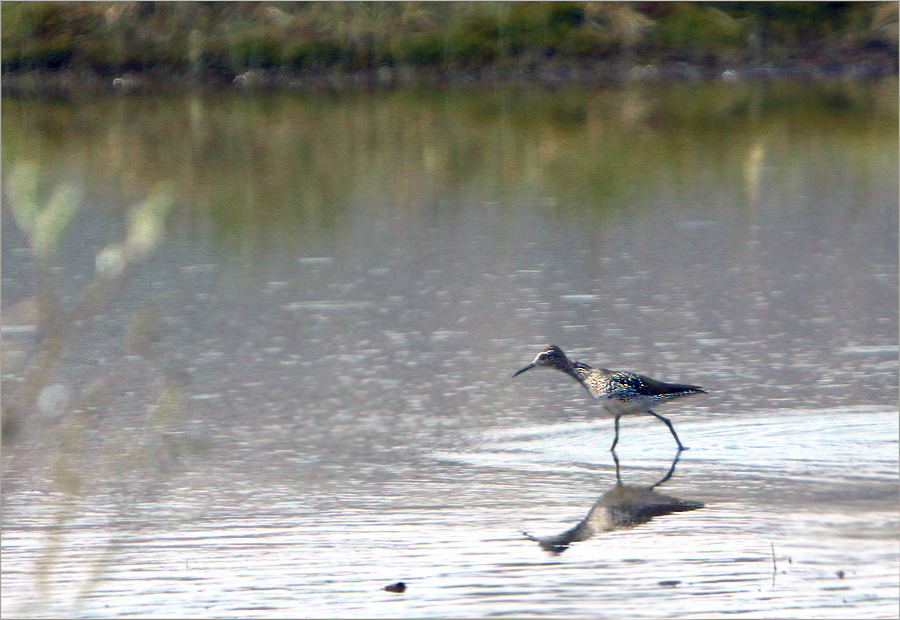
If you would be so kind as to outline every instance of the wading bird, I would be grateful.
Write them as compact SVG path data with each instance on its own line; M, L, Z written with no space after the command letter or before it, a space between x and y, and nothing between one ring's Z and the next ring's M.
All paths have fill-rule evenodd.
M670 420L652 411L650 407L674 399L692 395L706 393L701 387L693 385L666 383L635 373L596 368L580 362L571 362L558 346L548 346L540 351L531 363L513 374L514 377L530 369L543 367L562 371L577 380L594 397L599 400L604 411L615 417L615 437L610 450L614 450L619 438L619 421L621 416L644 413L648 413L663 421L669 428L680 450L687 449L680 441Z

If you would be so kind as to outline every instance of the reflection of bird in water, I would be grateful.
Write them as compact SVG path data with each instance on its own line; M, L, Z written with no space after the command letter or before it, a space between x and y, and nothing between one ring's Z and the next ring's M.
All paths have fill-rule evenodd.
M622 415L648 413L663 421L669 428L680 450L687 449L681 443L670 421L649 408L653 405L663 403L677 398L706 393L700 386L661 382L642 375L626 372L595 368L580 362L571 362L559 347L549 346L539 352L531 363L512 375L516 376L532 368L541 367L557 369L571 376L581 383L590 394L599 400L605 412L615 416L615 438L610 450L614 450L618 441L619 427L619 420Z
M621 482L619 462L613 451L616 467L617 483L613 488L602 494L583 520L573 527L558 535L538 538L523 532L528 539L539 543L543 549L558 554L566 550L571 543L584 541L598 533L629 527L645 523L656 517L679 512L695 510L704 507L704 503L683 500L657 492L655 488L668 480L673 475L680 453L677 453L667 474L659 481L648 487L626 485Z

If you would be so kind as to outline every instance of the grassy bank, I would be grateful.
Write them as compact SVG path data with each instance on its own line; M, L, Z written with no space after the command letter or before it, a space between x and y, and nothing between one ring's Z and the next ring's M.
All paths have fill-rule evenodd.
M892 2L166 2L2 2L2 68L7 85L16 84L15 76L86 75L107 86L124 73L132 80L200 79L251 85L254 81L353 76L383 82L464 76L514 77L545 76L590 78L594 74L615 74L641 67L646 71L680 71L700 76L728 71L815 67L817 71L838 72L851 65L873 74L896 73L898 46L898 4Z

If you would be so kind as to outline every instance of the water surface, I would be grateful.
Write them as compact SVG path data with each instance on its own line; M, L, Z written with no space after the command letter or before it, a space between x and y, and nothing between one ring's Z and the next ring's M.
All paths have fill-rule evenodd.
M71 102L3 100L3 613L12 616L288 617L545 615L683 617L735 614L757 617L881 617L895 615L898 596L897 96L893 84L647 84L605 89L428 91L318 95L135 97ZM662 408L688 447L659 493L705 506L603 531L553 554L531 539L554 536L576 525L617 482L611 454L612 424L569 378L549 371L510 377L548 342L589 363L702 385L710 393ZM623 484L645 489L666 475L675 457L674 441L658 419L624 418L618 453ZM398 580L409 586L402 595L382 590Z

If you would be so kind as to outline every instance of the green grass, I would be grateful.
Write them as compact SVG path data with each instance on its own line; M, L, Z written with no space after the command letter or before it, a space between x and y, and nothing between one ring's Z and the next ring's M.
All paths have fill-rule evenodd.
M240 2L211 3L185 2L2 2L2 67L4 72L71 69L102 73L155 70L233 75L251 69L299 72L321 69L355 71L391 66L439 68L479 68L498 63L528 66L550 59L578 62L614 58L625 53L632 62L680 61L718 63L813 57L825 50L848 55L876 51L897 56L897 2L677 2L655 3L609 2Z

